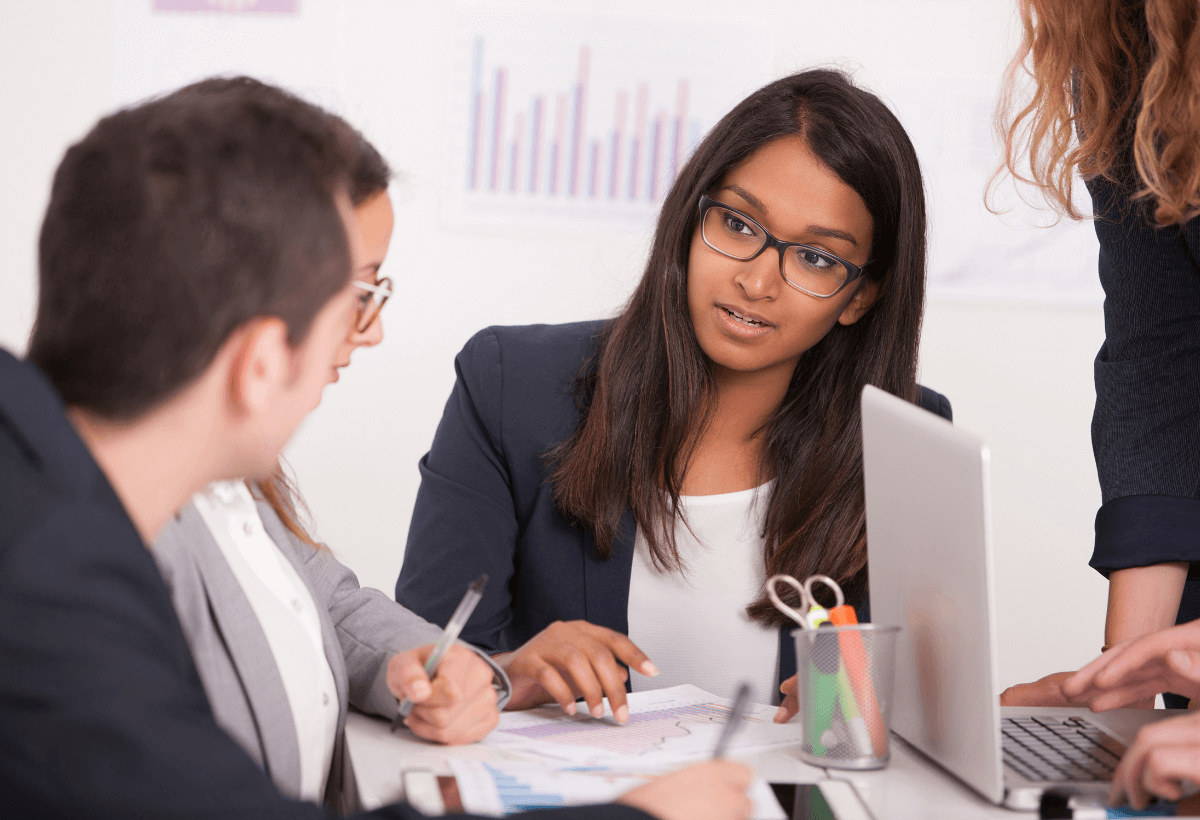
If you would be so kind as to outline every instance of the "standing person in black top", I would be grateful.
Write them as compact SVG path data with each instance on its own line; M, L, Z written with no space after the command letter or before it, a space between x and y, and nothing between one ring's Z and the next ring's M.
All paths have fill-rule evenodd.
M1107 709L1122 705L1151 705L1156 691L1197 691L1145 665L1155 656L1161 672L1166 650L1190 644L1193 629L1166 629L1200 616L1200 584L1189 577L1190 566L1200 560L1200 86L1200 33L1197 3L1162 0L1026 0L1021 6L1025 40L1009 75L1007 112L1015 111L1016 79L1026 72L1033 82L1033 97L1007 120L1007 167L1018 179L1038 186L1061 213L1080 219L1071 199L1074 174L1082 175L1091 196L1100 248L1099 273L1105 292L1105 341L1095 360L1096 403L1091 435L1104 502L1095 521L1096 539L1091 565L1110 579L1104 650L1120 645L1121 663L1106 655L1073 678L1062 672L1006 691L1001 702L1014 705L1053 705L1077 698ZM1137 800L1146 798L1141 779L1144 756L1131 751L1117 784ZM1136 692L1125 683L1122 697L1100 697L1122 683L1121 669L1144 678ZM1167 694L1169 706L1186 702ZM1097 677L1098 670L1111 666L1114 671Z
M27 362L0 351L0 783L6 816L50 818L267 818L328 816L315 804L287 799L215 720L167 590L147 547L160 527L196 490L217 479L270 474L285 442L331 382L359 303L350 272L363 257L362 238L347 191L354 136L340 120L275 88L244 78L206 81L106 118L68 152L56 174L40 241L39 304ZM546 818L746 817L749 771L735 763L706 763L651 782L611 805L555 811ZM437 723L470 706L453 686L426 679L420 668L430 646L399 653L392 661L407 669L389 687L421 705L440 701L427 718ZM415 818L408 806L388 806L375 816ZM470 654L463 668L486 663Z

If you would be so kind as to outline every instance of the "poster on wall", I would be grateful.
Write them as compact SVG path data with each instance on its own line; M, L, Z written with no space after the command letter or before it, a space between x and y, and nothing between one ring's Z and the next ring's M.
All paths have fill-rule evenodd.
M468 227L508 226L521 228L644 229L651 226L663 197L701 136L741 99L771 78L771 49L762 26L746 22L503 8L470 3L460 9L448 130L445 217L449 224Z
M344 72L344 32L341 0L115 0L113 7L113 105L121 107L210 76L244 74L285 87L304 98L340 112Z
M994 129L994 116L1001 83L998 78L893 76L884 81L883 97L900 118L918 153L925 182L929 232L928 294L932 297L974 301L1089 306L1099 305L1104 297L1097 276L1098 243L1091 220L1057 219L1032 187L1015 184L1007 173L999 178L988 207L983 196L1002 157L1002 148ZM1076 204L1081 213L1090 214L1092 205L1081 180L1076 187Z

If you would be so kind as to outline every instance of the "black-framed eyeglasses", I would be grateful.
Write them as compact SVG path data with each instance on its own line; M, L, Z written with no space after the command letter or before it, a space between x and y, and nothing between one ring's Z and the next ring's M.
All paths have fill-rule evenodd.
M821 249L804 244L779 240L751 217L703 194L699 201L701 236L706 245L724 256L743 261L753 260L771 246L779 250L781 276L789 286L817 298L830 298L863 274L863 268Z
M358 315L355 325L356 333L364 333L369 329L392 294L390 278L385 277L372 284L356 280L352 284L364 291L359 297Z

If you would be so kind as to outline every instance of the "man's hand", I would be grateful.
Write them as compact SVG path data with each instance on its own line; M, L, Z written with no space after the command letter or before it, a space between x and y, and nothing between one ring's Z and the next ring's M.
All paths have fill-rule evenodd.
M711 760L658 778L623 795L616 801L642 810L662 820L747 820L751 815L752 803L747 794L752 778L751 770L743 764L724 760Z
M584 621L559 622L551 624L513 653L496 656L495 660L506 670L513 687L513 694L506 708L519 710L555 700L568 714L576 714L576 697L583 697L593 717L604 716L603 698L607 697L617 723L625 723L628 719L625 685L628 675L621 662L647 676L658 675L658 670L643 652L625 635Z
M419 737L449 745L472 743L485 737L498 723L497 695L492 685L493 675L492 668L474 652L460 645L452 645L443 657L432 682L425 673L424 665L435 646L431 644L395 655L389 662L387 672L387 686L399 701L407 697L416 705L406 720L406 725Z

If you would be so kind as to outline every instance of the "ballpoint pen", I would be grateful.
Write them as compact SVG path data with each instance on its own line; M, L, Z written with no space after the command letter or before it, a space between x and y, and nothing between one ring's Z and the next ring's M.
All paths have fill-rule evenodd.
M713 753L713 759L722 758L734 734L740 726L749 703L750 685L743 681L737 689L732 707L727 721L723 727Z
M426 675L432 679L445 653L457 639L481 598L488 576L484 574L469 586L466 593L447 624L443 633L426 662L424 668ZM391 727L393 732L400 727L416 705L406 696L399 706L397 715Z

